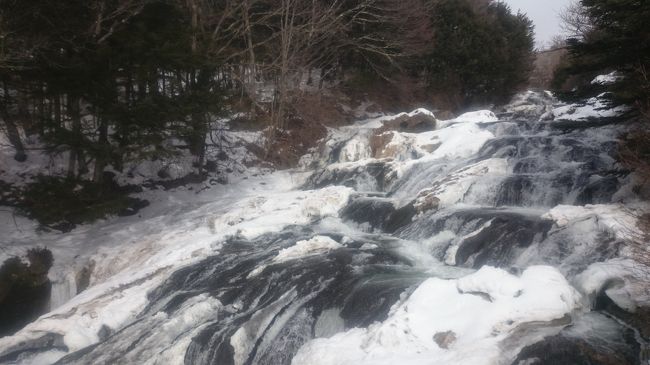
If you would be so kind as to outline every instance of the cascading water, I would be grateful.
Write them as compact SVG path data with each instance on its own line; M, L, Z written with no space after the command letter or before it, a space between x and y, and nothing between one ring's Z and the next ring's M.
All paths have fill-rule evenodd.
M374 132L388 117L334 130L323 149L309 158L315 168L298 191L256 191L214 213L215 205L194 203L176 211L176 220L198 219L195 238L184 227L163 236L178 243L139 263L144 268L141 277L121 278L120 285L106 284L46 315L11 338L0 339L0 361L10 363L111 364L334 364L447 364L532 363L536 359L578 364L591 354L625 363L639 362L644 339L621 321L592 309L602 286L618 304L626 297L604 283L610 279L596 264L626 260L625 212L618 203L631 201L629 174L615 163L616 138L623 126L606 122L555 120L549 116L553 100L547 95L527 92L500 117L488 112L469 113L451 121L440 122L434 131L415 133L392 131L387 143L371 147ZM139 303L124 313L107 306L136 295ZM580 346L586 354L565 352L567 346Z

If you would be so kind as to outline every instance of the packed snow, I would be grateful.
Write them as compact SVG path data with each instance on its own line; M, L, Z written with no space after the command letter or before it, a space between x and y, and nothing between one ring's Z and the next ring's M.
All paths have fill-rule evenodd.
M326 339L315 339L303 346L293 359L292 365L373 364L432 364L494 364L500 361L502 354L499 348L500 343L528 323L557 321L580 306L581 296L555 268L540 266L528 267L519 278L503 270L487 266L474 273L458 280L429 279L420 285L408 298L394 306L386 320L366 328L355 328Z

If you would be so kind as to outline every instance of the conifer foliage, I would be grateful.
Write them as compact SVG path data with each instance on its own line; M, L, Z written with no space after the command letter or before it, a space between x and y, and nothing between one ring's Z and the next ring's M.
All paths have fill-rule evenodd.
M49 154L67 156L69 179L84 178L101 184L107 166L119 171L132 160L164 158L184 147L194 156L198 172L205 166L206 141L215 117L232 109L233 100L248 99L251 119L263 113L271 129L290 129L290 107L295 95L303 92L305 83L318 88L357 76L393 81L406 74L426 82L431 93L453 94L455 109L471 104L503 101L526 81L531 62L533 33L530 21L501 3L484 0L218 0L94 0L38 1L2 0L0 10L0 127L16 150L16 160L25 161L24 135L37 135ZM272 90L272 101L266 100L267 90Z
M625 136L621 145L621 159L630 167L637 170L647 179L650 175L650 130L646 125L650 120L650 21L650 2L641 0L582 0L569 10L573 16L566 16L567 19L580 20L571 22L572 28L583 30L568 40L570 54L565 66L556 76L556 85L561 91L561 86L570 76L579 81L573 92L579 96L607 95L613 104L625 104L633 106L643 122L643 127ZM614 82L603 85L590 83L594 76L612 72L616 75Z

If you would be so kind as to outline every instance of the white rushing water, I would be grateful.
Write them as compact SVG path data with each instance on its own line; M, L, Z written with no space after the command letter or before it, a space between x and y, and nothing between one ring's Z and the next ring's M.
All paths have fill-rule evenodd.
M525 362L537 356L532 346L547 338L581 339L599 351L637 355L639 343L620 340L629 329L596 312L595 301L602 291L621 308L633 309L646 299L637 289L639 270L627 242L637 236L635 215L644 207L633 195L634 178L615 162L616 137L625 126L614 122L623 109L600 111L597 99L582 105L557 105L547 93L522 93L500 116L490 111L474 111L446 121L437 121L434 131L375 131L396 116L373 119L331 131L325 145L302 159L303 169L251 175L199 193L186 187L163 193L152 191L141 194L153 202L136 217L116 218L78 228L68 234L36 233L31 222L20 219L9 239L15 249L39 243L54 252L52 310L10 337L0 338L0 362L28 364L182 364L488 364ZM78 275L83 269L90 273L90 287L80 292L77 287ZM421 109L396 117L435 118L431 112ZM607 347L592 338L606 339Z

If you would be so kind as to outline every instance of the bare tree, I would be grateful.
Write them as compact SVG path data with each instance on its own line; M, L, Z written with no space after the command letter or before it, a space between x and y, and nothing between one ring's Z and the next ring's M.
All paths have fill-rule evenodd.
M579 1L574 1L559 13L560 17L562 30L566 33L567 37L572 38L585 39L593 29L593 24L586 10Z

